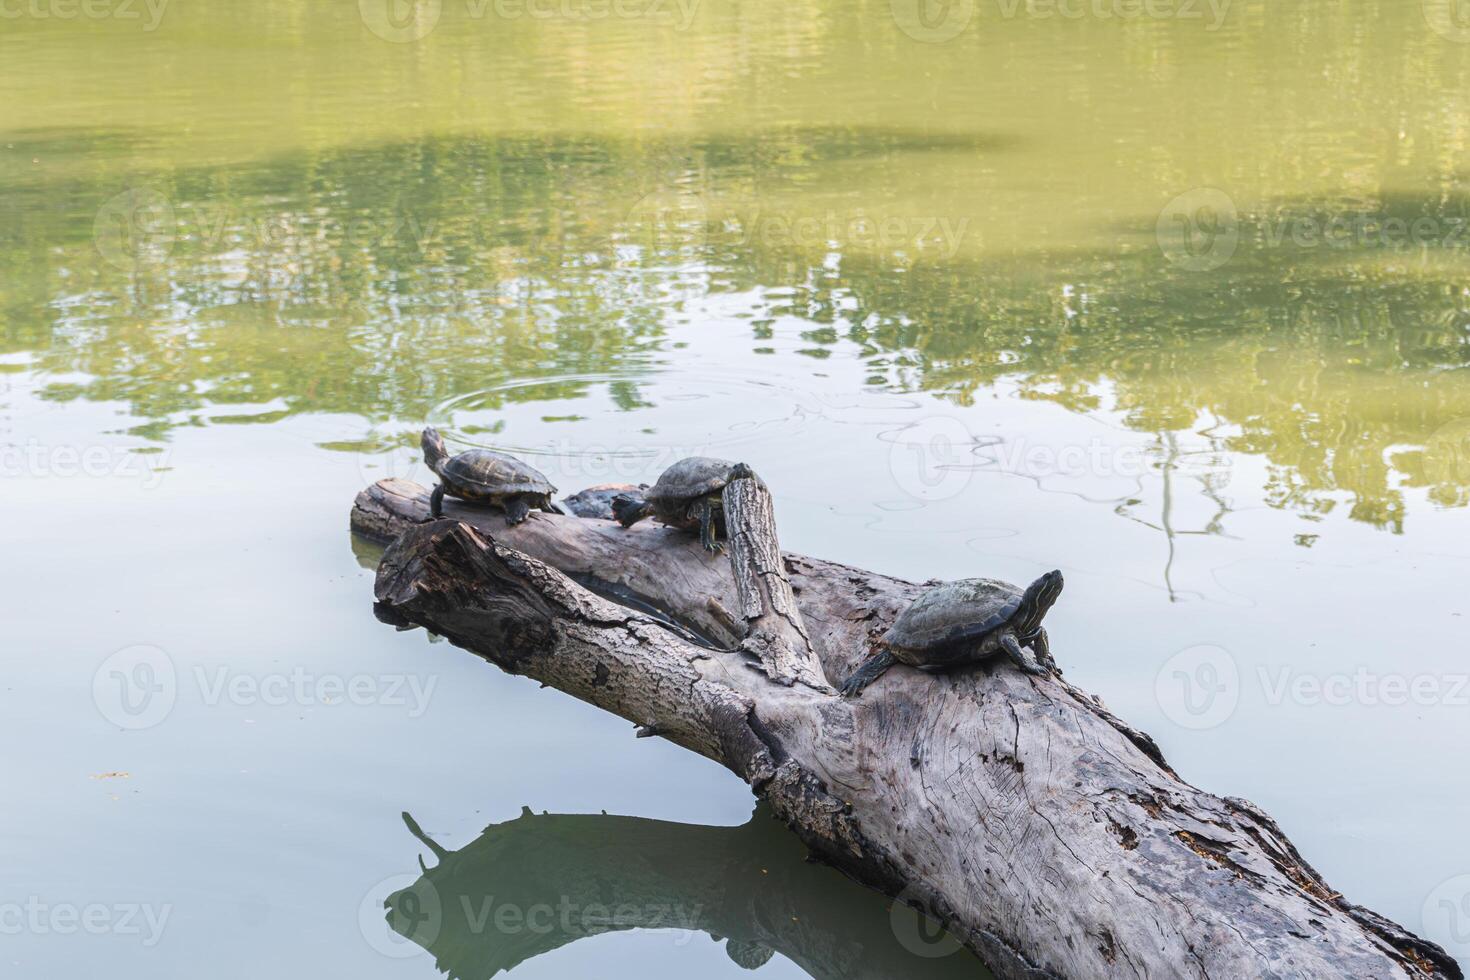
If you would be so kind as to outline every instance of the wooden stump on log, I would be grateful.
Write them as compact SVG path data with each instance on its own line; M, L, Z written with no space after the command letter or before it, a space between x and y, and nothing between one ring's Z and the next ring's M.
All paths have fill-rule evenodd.
M498 513L450 503L445 520L426 525L428 491L401 481L384 481L358 495L353 528L383 538L399 535L383 557L376 586L379 615L389 622L424 626L497 664L604 708L726 766L747 781L816 853L854 877L908 902L941 922L1003 978L1191 977L1212 978L1461 978L1459 967L1441 949L1333 892L1267 815L1243 800L1217 797L1186 784L1166 765L1154 744L1059 677L1035 677L995 664L945 677L893 668L858 701L843 700L824 686L773 681L741 645L745 630L731 611L746 609L728 564L680 531L542 514L510 529ZM826 681L847 676L921 586L836 564L788 554L781 561L810 643L805 669ZM597 595L577 583L636 596L729 649L693 643L650 616Z

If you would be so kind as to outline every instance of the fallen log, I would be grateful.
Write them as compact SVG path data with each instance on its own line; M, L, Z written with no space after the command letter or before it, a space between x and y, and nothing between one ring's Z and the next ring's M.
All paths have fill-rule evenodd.
M691 536L667 529L542 514L512 529L494 512L449 504L445 520L427 525L428 491L402 481L384 481L358 495L353 528L395 542L384 555L376 585L378 615L391 623L424 626L511 672L527 675L626 718L734 770L823 860L936 918L1003 978L1146 976L1229 977L1462 978L1445 951L1333 892L1267 815L1244 800L1217 797L1182 782L1151 742L1059 677L1030 677L1001 664L938 677L892 669L860 700L846 700L813 685L776 683L741 648L740 597L727 560L706 554ZM845 678L922 586L824 561L786 554L783 567L810 639L812 671L828 681ZM622 593L660 610L713 643L698 643L649 615L602 597Z

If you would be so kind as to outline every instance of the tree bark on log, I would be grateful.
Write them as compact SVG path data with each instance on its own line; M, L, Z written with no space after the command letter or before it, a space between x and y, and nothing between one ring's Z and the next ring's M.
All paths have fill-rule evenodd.
M1001 665L941 677L893 668L859 700L846 700L813 685L774 682L739 645L744 629L730 611L745 609L727 560L706 554L692 537L667 529L543 514L510 529L498 513L450 503L444 520L427 525L428 492L392 479L360 493L352 515L355 530L394 542L382 558L376 586L379 615L390 623L427 627L513 673L524 674L626 718L734 770L821 857L863 882L901 898L941 922L1003 978L1202 977L1462 978L1459 968L1441 949L1333 892L1267 815L1244 800L1217 797L1182 782L1153 744L1060 677L1032 677ZM809 638L813 673L829 681L846 677L922 586L824 561L787 554L782 562ZM647 614L602 596L631 595L728 649L698 644Z

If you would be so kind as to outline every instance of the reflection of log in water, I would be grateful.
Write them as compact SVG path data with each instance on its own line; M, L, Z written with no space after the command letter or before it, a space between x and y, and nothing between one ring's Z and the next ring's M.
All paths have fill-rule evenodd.
M819 980L974 980L991 976L973 955L917 918L915 913L845 879L829 867L807 862L800 843L762 807L741 827L712 827L610 815L537 815L525 809L518 819L492 825L467 847L450 852L427 838L405 814L411 828L439 858L413 885L387 898L389 926L428 949L440 970L456 980L484 980L532 958L588 936L631 929L698 931L726 940L727 955L746 968L760 967L777 951Z

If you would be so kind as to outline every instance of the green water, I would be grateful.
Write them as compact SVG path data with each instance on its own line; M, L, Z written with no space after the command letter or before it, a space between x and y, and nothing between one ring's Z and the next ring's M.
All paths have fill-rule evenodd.
M4 601L0 730L12 747L0 832L0 959L15 976L240 976L487 977L744 975L755 940L775 912L805 921L759 970L779 976L949 976L978 969L964 954L935 957L873 896L802 866L727 774L586 707L370 616L372 549L349 539L345 513L360 486L386 475L426 477L413 446L426 419L456 443L519 450L566 491L609 480L647 480L680 454L747 458L776 490L786 546L914 578L1067 573L1051 634L1068 676L1150 733L1188 779L1269 809L1336 889L1465 955L1470 952L1470 793L1452 771L1470 735L1465 587L1470 543L1470 19L1449 1L1169 5L973 2L420 3L10 0L0 3L0 588ZM421 875L403 811L474 870L454 898L577 893L569 865L687 918L550 932L390 930L380 901ZM110 909L96 931L12 915L35 906ZM507 835L523 805L557 814L520 850ZM741 877L758 864L780 881L765 894ZM138 907L139 933L119 925L122 906Z

